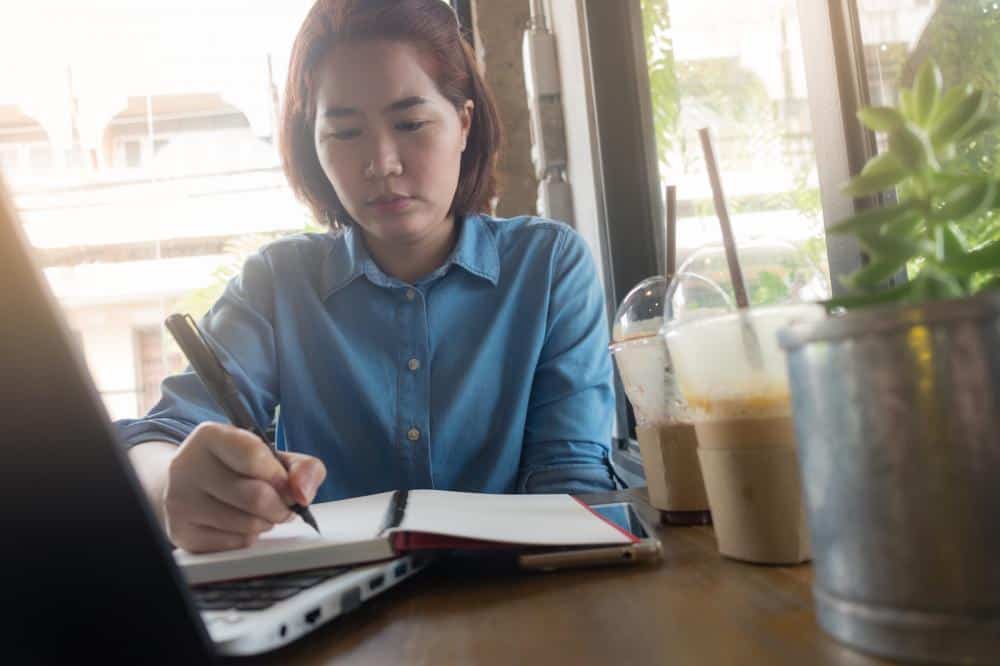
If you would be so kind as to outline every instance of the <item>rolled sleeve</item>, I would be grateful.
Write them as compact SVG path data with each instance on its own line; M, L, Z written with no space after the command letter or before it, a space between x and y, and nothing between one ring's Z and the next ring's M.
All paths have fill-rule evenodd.
M562 235L556 252L546 336L534 376L529 403L517 486L521 492L583 492L615 489L608 460L612 426L614 397L604 297L589 249L576 233L567 228Z
M271 422L278 399L278 381L273 323L273 289L272 274L266 255L259 253L248 258L241 273L227 284L223 294L199 323L207 340L233 378L257 422L264 427ZM115 426L127 448L149 441L165 441L179 444L202 422L225 422L229 421L189 367L185 372L166 378L162 385L162 397L145 417L115 421Z

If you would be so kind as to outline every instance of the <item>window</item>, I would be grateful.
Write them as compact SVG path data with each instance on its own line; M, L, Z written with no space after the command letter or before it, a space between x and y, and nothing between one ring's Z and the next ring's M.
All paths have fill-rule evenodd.
M123 155L123 162L125 166L132 168L139 168L142 164L142 142L139 140L129 140L121 142L121 148Z
M136 410L141 414L146 413L158 401L160 394L160 384L167 376L182 371L186 363L182 354L163 327L137 328L134 333L134 348L136 356L136 381L138 405Z
M17 146L4 146L0 148L0 168L8 176L18 169L19 163L19 151Z
M632 285L662 268L662 189L665 182L678 184L679 211L678 244L681 255L706 242L719 242L699 144L693 131L702 126L711 127L737 237L745 244L755 236L776 235L798 246L802 258L820 264L834 293L840 285L837 279L860 267L864 259L855 240L841 236L825 237L823 228L855 212L859 203L843 195L839 189L878 147L854 116L860 104L892 102L900 86L909 84L920 61L932 54L943 68L947 85L966 80L988 90L995 111L1000 90L1000 4L993 0L838 0L824 3L789 0L716 0L708 13L703 2L692 0L634 0L618 3L583 0L583 22L593 90L592 121L597 144L597 204L604 212L606 262L610 265L612 301L617 304ZM996 169L1000 152L1000 135L965 148L969 168ZM985 241L978 232L986 226L971 224L966 231L971 244ZM620 408L618 436L627 440L626 419Z
M302 231L310 222L306 211L294 198L281 171L275 139L275 102L270 90L280 90L295 32L314 0L270 0L248 4L218 0L178 0L137 3L84 0L77 2L4 3L0 9L0 57L19 66L0 71L0 157L4 170L18 176L8 178L27 233L50 284L78 338L93 377L112 418L135 417L157 401L162 376L179 368L177 351L164 344L161 323L170 312L183 311L198 315L218 296L226 279L236 272L247 254L279 235Z
M642 0L641 7L659 182L676 184L678 201L677 253L679 263L697 248L722 242L697 131L702 127L710 128L735 235L743 246L762 240L788 242L795 250L791 261L819 279L811 295L819 299L829 293L827 259L796 4L793 0L715 0L712 12L706 12L703 0ZM766 301L782 298L786 292L781 289L756 289L753 283L747 287ZM782 279L791 281L796 268L791 266Z

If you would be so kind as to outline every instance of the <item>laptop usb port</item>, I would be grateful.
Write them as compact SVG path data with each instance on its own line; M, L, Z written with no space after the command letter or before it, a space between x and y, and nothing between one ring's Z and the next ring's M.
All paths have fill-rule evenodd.
M317 608L307 612L304 619L309 624L314 624L319 618L321 614L321 608L317 607Z
M369 590L375 590L382 586L385 579L383 575L379 575L369 581Z

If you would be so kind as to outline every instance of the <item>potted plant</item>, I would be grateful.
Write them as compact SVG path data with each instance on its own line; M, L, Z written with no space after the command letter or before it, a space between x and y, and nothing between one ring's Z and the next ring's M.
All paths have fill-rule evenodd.
M857 198L895 188L897 203L860 213L834 226L830 232L854 234L870 258L868 264L847 278L850 295L828 301L831 317L817 324L786 329L779 338L787 353L792 400L815 564L814 593L819 624L835 638L867 651L892 657L956 663L995 663L1000 655L1000 439L1000 290L1000 240L969 247L960 226L971 219L1000 239L1000 220L991 211L1000 204L1000 183L994 174L978 173L960 159L959 149L1000 125L1000 117L989 113L983 92L968 87L942 88L940 70L930 61L921 68L911 89L901 91L898 107L865 108L858 114L865 126L888 136L887 149L869 162L844 190ZM911 276L906 283L883 290L878 286L909 265Z

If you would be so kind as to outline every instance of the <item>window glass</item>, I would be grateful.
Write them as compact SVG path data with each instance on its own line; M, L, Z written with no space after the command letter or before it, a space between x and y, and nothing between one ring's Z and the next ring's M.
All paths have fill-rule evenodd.
M204 312L251 251L279 235L313 229L305 208L296 202L281 171L275 141L275 126L292 39L313 0L149 0L37 0L0 4L0 59L18 65L0 69L0 163L48 281L65 312L112 418L137 416L158 400L160 379L183 364L161 322L172 311Z
M677 247L679 262L703 245L722 243L697 131L702 127L710 128L735 235L743 248L764 241L783 241L794 247L794 254L779 275L772 270L747 275L748 289L758 305L782 299L806 275L815 276L803 294L817 299L829 295L829 275L797 12L795 0L716 0L706 12L704 0L642 0L642 15L661 183L677 185L678 212Z
M873 104L896 104L899 88L911 86L918 67L929 57L933 57L941 69L946 87L970 83L986 91L991 112L1000 111L1000 2L992 0L860 0L858 4L870 98ZM967 170L996 174L1000 173L1000 130L994 130L959 147L959 157ZM994 209L977 219L964 221L961 226L968 244L973 247L998 238Z

